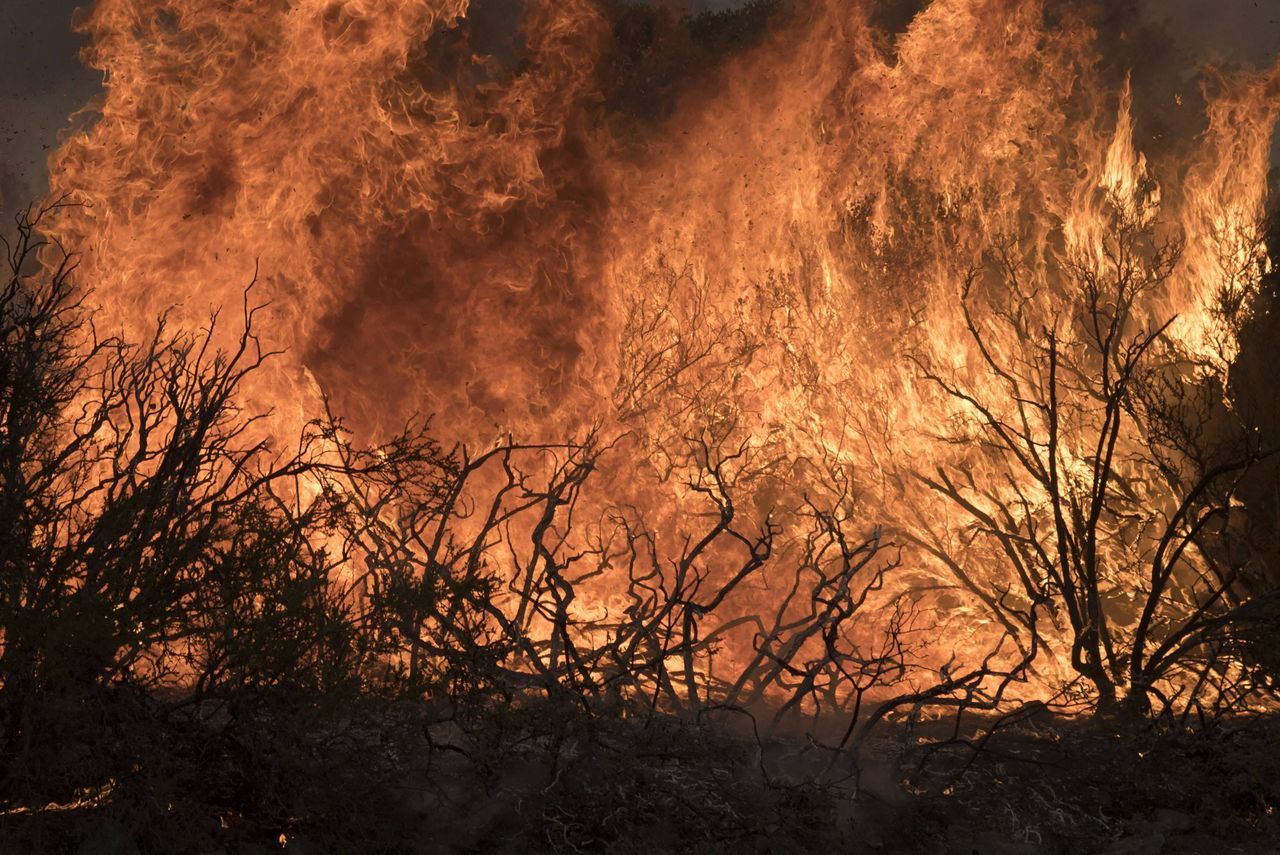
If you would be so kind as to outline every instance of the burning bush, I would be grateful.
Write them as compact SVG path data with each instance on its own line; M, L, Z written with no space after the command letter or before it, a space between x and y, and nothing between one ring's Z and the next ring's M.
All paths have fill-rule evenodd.
M1259 227L1280 72L1205 72L1199 95L1123 65L1091 6L1024 0L752 3L737 13L695 16L590 0L529 0L508 11L458 0L206 4L198 0L102 0L82 18L87 61L108 74L100 119L68 135L51 161L52 187L81 197L20 221L0 306L0 740L6 820L37 836L50 816L88 812L155 839L406 847L423 808L449 815L493 792L483 819L565 849L593 845L667 814L691 829L701 798L716 829L752 817L741 839L764 846L784 814L804 823L862 785L866 746L888 724L926 757L971 750L1048 708L1200 723L1274 703L1275 557L1273 429L1248 391L1267 326L1261 300L1270 265ZM1156 135L1141 102L1185 104L1185 116ZM636 809L607 812L615 777ZM473 848L500 832L463 823ZM256 272L247 292L226 270ZM205 318L195 294L223 306ZM575 801L606 816L572 817Z
M1233 414L1215 366L1201 362L1168 332L1175 319L1150 314L1150 296L1165 287L1182 251L1177 242L1161 242L1141 200L1110 197L1111 227L1094 257L1072 248L1043 272L1029 268L1013 239L972 274L964 295L966 325L980 359L974 380L957 379L924 365L921 371L971 415L960 423L974 432L952 438L981 448L977 461L959 471L921 471L916 477L968 516L973 535L963 551L976 550L985 561L1008 565L1007 584L977 592L1004 623L1044 637L1091 686L1090 695L1105 708L1114 705L1120 692L1134 709L1147 711L1154 696L1160 713L1209 704L1215 712L1247 704L1268 686L1241 661L1236 637L1274 619L1276 589L1267 583L1266 559L1245 535L1242 485L1259 464L1276 453ZM952 567L961 583L973 586L957 549L934 540L924 547ZM967 307L983 300L989 306L980 321ZM1037 621L1041 610L1053 621L1051 630ZM1041 276L1048 277L1051 297L1044 296ZM1222 317L1225 325L1239 324L1241 317Z
M37 239L45 213L20 220L16 240L7 244L10 275L0 298L0 407L4 478L0 499L0 562L5 582L0 605L0 689L6 822L20 821L36 805L37 840L41 816L105 805L117 805L122 819L154 841L199 847L214 805L271 825L331 807L324 776L355 777L372 767L340 741L367 702L394 690L373 678L372 663L392 649L363 623L331 582L335 558L318 545L328 511L323 502L301 503L300 479L317 465L312 436L296 454L274 454L235 403L239 382L265 358L249 326L255 311L246 306L238 349L225 354L209 347L212 325L203 333L169 332L162 318L152 338L138 346L100 335L70 282L76 264L60 248Z
M60 813L104 814L149 839L198 846L222 824L234 835L267 840L301 827L358 838L375 833L386 806L333 817L332 779L349 781L342 798L382 794L391 774L408 774L413 747L458 753L491 770L530 752L556 767L591 749L607 722L754 714L776 704L776 722L803 717L844 735L819 751L829 767L849 745L866 696L929 673L910 660L910 606L900 600L883 627L862 616L900 560L879 533L854 538L847 509L808 501L781 526L767 512L757 524L741 519L734 492L761 470L758 451L712 432L686 440L689 495L710 510L705 528L685 526L674 547L628 509L582 498L608 447L594 433L581 441L541 446L505 441L482 453L444 449L421 427L368 451L356 448L333 417L309 425L295 451L279 453L237 403L239 383L267 359L254 334L250 287L234 351L212 347L218 317L201 333L169 332L164 319L141 347L100 335L71 283L76 264L61 248L38 239L43 213L19 222L2 314L5 594L0 606L0 705L4 737L6 821L37 835ZM792 575L787 595L775 602L737 595L758 585L772 565ZM907 699L948 699L974 691L973 674ZM715 658L734 632L755 637L753 656ZM600 516L580 524L584 505Z
M1256 700L1269 683L1239 657L1258 627L1273 626L1270 588L1248 574L1235 492L1263 453L1249 431L1206 428L1222 395L1179 351L1165 323L1139 324L1136 297L1159 284L1178 247L1147 243L1143 226L1120 218L1104 264L1060 269L1080 290L1071 302L1037 305L1011 253L974 272L967 300L1004 288L1019 308L968 326L988 371L1008 392L994 402L922 362L923 375L977 414L985 469L919 471L918 480L974 519L967 553L915 535L914 543L948 565L1006 628L975 661L936 662L939 601L903 576L904 551L881 529L858 531L853 481L836 460L794 471L805 492L762 506L761 486L778 478L778 461L723 417L701 432L665 436L669 475L686 479L674 538L592 488L610 484L609 458L658 434L535 445L506 439L481 452L441 446L421 424L376 447L358 448L334 416L309 424L293 452L281 453L236 402L240 382L268 358L254 334L250 287L234 351L212 347L217 315L202 333L169 332L163 317L144 346L100 336L73 285L74 259L37 235L43 213L20 221L2 305L4 597L0 604L0 691L8 823L38 837L60 813L113 817L114 828L197 847L221 834L244 840L296 835L360 845L400 846L413 822L408 803L384 800L418 753L461 756L478 781L516 766L587 775L600 750L637 758L631 730L709 726L750 754L752 741L804 728L811 748L788 760L755 742L762 787L855 778L869 733L890 719L921 723L940 709L955 714L955 731L929 745L970 744L960 734L995 713L995 729L1034 708L1063 656L1089 684L1083 696L1107 709L1123 690L1132 710L1216 716ZM689 342L656 362L637 352L636 382L618 391L642 411L649 390L711 359L718 344ZM1023 587L1002 587L964 570L974 554L1007 559ZM599 834L547 804L548 840ZM1110 457L1073 459L1062 444L1068 432ZM748 788L723 807L793 803ZM1031 474L1039 492L1010 492L1009 466ZM657 304L634 321L656 331L669 309ZM1121 438L1141 438L1144 455L1115 456ZM342 796L359 810L339 811L328 782L345 780ZM702 764L687 742L671 756Z

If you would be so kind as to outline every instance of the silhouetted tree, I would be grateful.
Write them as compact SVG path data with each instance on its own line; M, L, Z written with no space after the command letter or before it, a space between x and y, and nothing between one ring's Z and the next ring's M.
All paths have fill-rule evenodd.
M1259 586L1258 560L1240 534L1245 513L1239 494L1249 472L1273 453L1242 427L1225 405L1223 386L1213 368L1197 358L1170 333L1173 317L1150 317L1151 298L1167 285L1180 257L1180 244L1156 240L1154 227L1138 208L1112 198L1110 229L1098 254L1067 249L1056 254L1040 279L1012 240L995 250L984 267L972 271L964 295L964 318L978 366L967 380L922 360L923 374L969 413L975 459L964 467L919 471L917 478L967 517L973 540L991 547L984 557L1002 570L978 579L961 569L961 557L940 541L924 537L923 546L964 577L1002 621L1034 634L1037 609L1048 609L1056 633L1065 639L1070 665L1089 685L1102 710L1123 701L1134 711L1197 706L1232 707L1263 688L1228 650L1234 633L1267 615L1277 591ZM1059 297L1045 297L1045 289L1062 289Z

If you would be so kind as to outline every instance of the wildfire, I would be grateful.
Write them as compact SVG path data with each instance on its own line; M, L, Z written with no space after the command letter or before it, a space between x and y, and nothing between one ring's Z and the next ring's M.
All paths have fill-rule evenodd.
M415 411L434 412L445 436L482 442L499 432L542 439L573 434L596 422L633 436L634 453L612 461L611 483L679 540L680 509L696 505L673 450L691 435L749 448L752 513L796 505L838 477L849 517L885 527L914 551L908 587L924 590L953 633L933 651L938 663L982 644L1008 615L964 580L1012 578L1000 514L1019 507L1051 529L1053 496L991 447L993 424L1020 424L1057 482L1087 493L1097 463L1096 408L1081 385L1064 394L1062 419L1020 409L1016 388L1043 385L1048 355L1092 366L1090 330L1070 317L1081 283L1135 275L1143 284L1105 310L1132 320L1125 333L1166 327L1179 359L1222 378L1236 355L1232 329L1269 265L1260 232L1271 136L1280 101L1280 70L1207 74L1198 125L1156 141L1142 118L1178 88L1141 74L1141 56L1111 56L1087 14L1033 0L933 0L900 33L884 29L874 1L812 0L784 9L762 39L689 81L664 117L635 119L607 99L610 29L594 0L529 0L522 5L519 46L510 57L481 55L469 0L98 0L79 23L92 39L84 59L107 75L98 120L66 140L51 160L52 192L89 203L62 211L53 233L83 253L80 277L95 286L103 326L141 332L168 310L176 323L203 324L211 307L238 305L255 268L269 307L263 342L282 352L249 389L250 407L274 407L274 428L286 436L320 413L325 397L366 437L382 437ZM1129 573L1159 540L1139 522L1105 531L1103 573ZM1147 437L1119 428L1117 460L1153 508L1167 501L1134 461ZM1046 685L1065 674L1071 646L1059 614L1055 666L1044 665ZM728 637L729 658L751 659L750 634ZM782 580L764 580L746 600L784 596ZM1118 228L1143 237L1117 248ZM1035 614L1029 598L1007 608Z

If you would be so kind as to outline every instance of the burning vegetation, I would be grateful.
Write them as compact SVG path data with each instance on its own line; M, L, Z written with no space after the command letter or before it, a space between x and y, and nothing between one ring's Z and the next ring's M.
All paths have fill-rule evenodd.
M1280 96L1280 67L1171 73L1166 36L1123 10L1050 0L754 1L735 11L695 15L610 0L96 0L77 20L106 90L51 158L51 199L17 221L0 312L0 822L25 846L86 851L595 851L806 851L821 847L900 851L1208 851L1225 836L1251 847L1275 831L1273 722L1280 680L1280 404L1273 395L1276 290L1267 234L1268 165ZM1180 768L1236 780L1195 820L1197 792L1168 783Z

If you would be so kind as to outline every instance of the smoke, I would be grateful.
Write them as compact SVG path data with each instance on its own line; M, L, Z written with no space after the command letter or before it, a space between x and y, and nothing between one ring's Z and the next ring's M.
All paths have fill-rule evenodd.
M8 211L31 203L44 193L47 180L46 162L50 152L56 148L59 133L68 127L68 117L100 93L100 76L81 65L76 54L84 40L71 31L72 13L83 0L7 0L0 8L0 116L0 168L6 175L4 194Z
M0 220L7 224L13 216L20 212L25 204L30 192L7 164L0 162Z
M1280 50L1280 13L1275 5L1254 0L1218 0L1209 6L1199 0L1143 0L1139 4L1140 14L1147 20L1165 25L1174 41L1183 48L1195 63L1223 63L1257 67L1270 64Z

